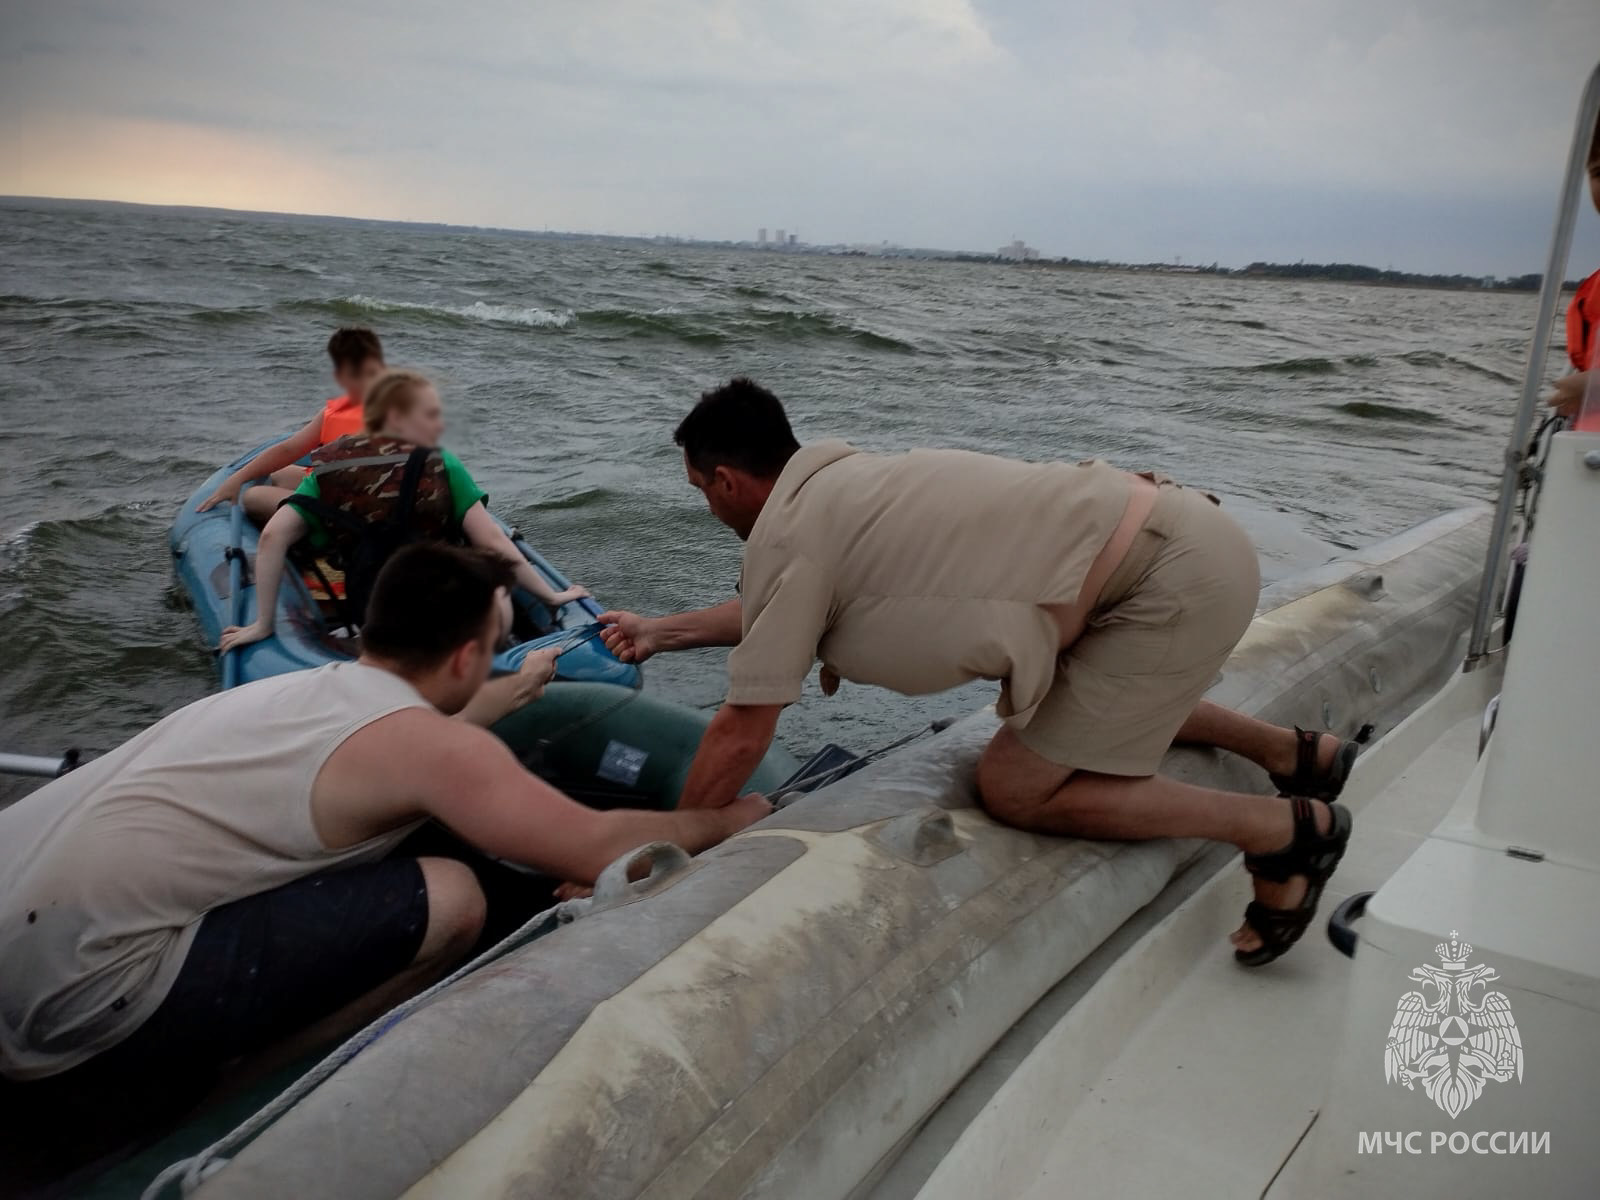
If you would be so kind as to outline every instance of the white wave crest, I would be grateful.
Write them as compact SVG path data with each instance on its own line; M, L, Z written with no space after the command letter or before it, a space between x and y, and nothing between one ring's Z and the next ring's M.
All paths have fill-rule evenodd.
M433 305L385 300L364 295L353 295L346 302L371 311L395 313L411 312L452 316L468 320L542 328L562 328L576 321L576 315L570 311L557 312L533 306L490 304L480 301L467 305Z

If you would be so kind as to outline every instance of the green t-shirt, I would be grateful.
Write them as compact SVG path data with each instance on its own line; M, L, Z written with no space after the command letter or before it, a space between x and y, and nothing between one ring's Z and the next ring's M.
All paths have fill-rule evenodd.
M473 505L487 500L487 494L470 475L460 461L450 451L440 448L439 452L452 500L454 521L459 525ZM327 535L322 523L317 517L301 511L300 515L308 523L313 544L319 548L327 544ZM320 500L321 496L319 482L315 474L307 474L296 490L296 494L304 495Z

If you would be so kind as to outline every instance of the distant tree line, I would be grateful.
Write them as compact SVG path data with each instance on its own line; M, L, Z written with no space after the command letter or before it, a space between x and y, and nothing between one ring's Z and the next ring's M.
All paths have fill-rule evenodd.
M1542 273L1532 273L1504 279L1481 276L1432 274L1398 271L1351 263L1320 264L1299 262L1292 264L1267 263L1257 261L1235 273L1246 276L1294 279L1310 279L1426 287L1513 291L1537 291L1542 284Z
M1155 262L1129 263L1106 260L1089 260L1062 256L1057 259L1042 259L1017 265L1032 267L1062 266L1081 269L1213 275L1217 276L1315 280L1398 286L1523 292L1536 292L1542 284L1542 273L1531 273L1508 278L1458 274L1434 274L1398 271L1351 263L1273 263L1258 261L1237 269L1222 266L1214 262L1209 265ZM1564 286L1570 289L1578 285L1570 280ZM996 262L991 256L981 256Z

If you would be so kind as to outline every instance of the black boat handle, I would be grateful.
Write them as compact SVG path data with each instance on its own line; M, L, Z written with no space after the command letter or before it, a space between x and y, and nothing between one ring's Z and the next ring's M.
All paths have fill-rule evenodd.
M1369 900L1374 893L1368 891L1354 894L1345 899L1330 916L1327 925L1327 935L1333 946L1347 957L1353 958L1359 938L1351 924L1364 914Z

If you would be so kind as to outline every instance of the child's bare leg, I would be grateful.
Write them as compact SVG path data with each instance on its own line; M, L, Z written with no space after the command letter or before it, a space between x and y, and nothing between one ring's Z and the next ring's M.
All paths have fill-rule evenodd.
M265 525L277 509L282 500L291 494L293 489L267 484L261 484L245 489L243 496L243 504L247 516L258 525Z

